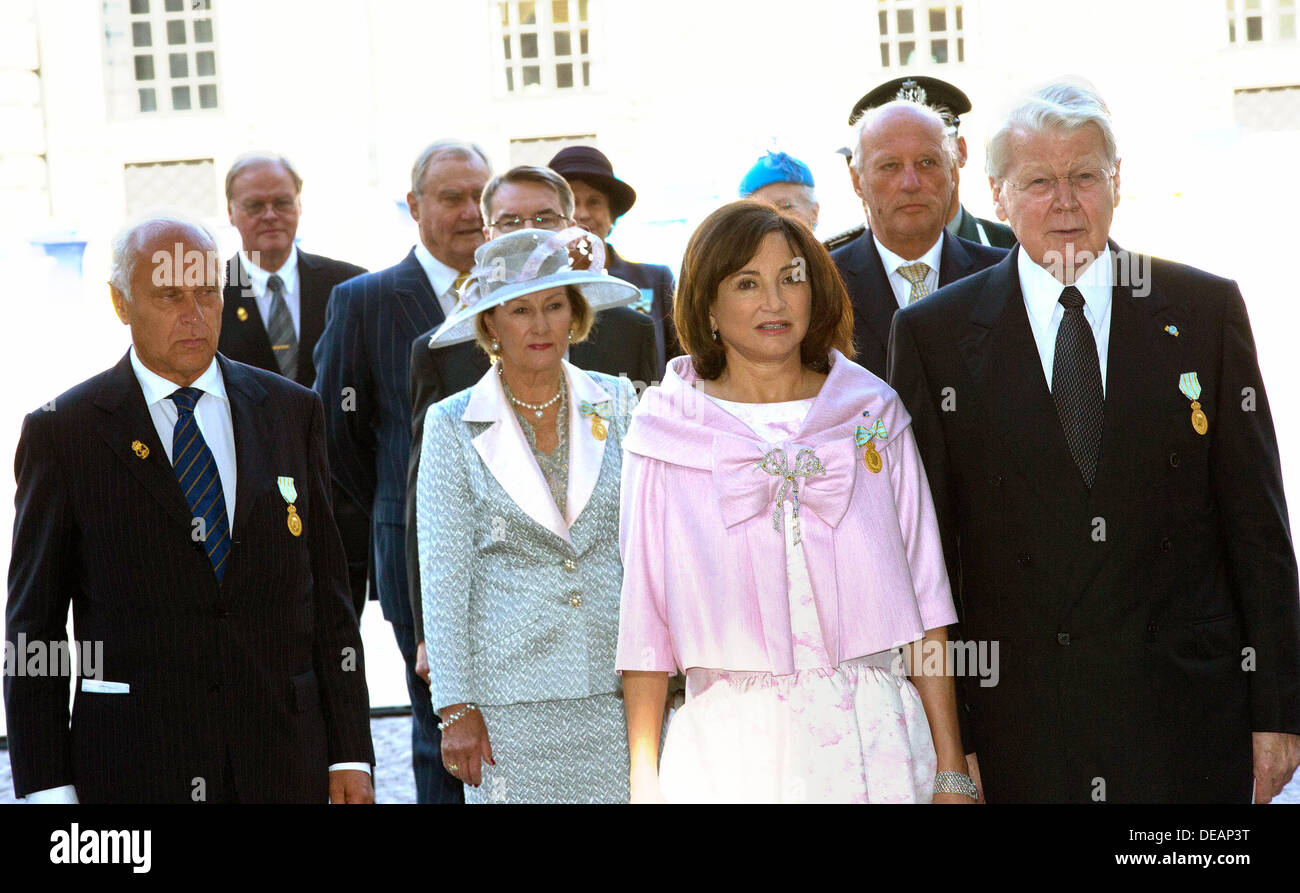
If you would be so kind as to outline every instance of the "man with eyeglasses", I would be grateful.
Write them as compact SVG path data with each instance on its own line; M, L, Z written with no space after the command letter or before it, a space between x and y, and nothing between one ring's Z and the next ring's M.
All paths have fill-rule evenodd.
M301 210L302 178L286 156L253 151L237 158L226 175L225 188L230 222L240 233L242 249L228 260L219 351L228 358L283 375L310 389L317 373L311 356L324 325L327 305L333 286L367 271L360 266L297 249L295 241ZM344 542L349 568L349 584L358 617L366 601L369 558L369 520L364 512L342 489L334 486L335 518Z
M998 263L896 314L890 348L890 381L906 403L932 491L950 573L967 647L995 650L995 679L964 678L968 758L989 802L1250 802L1269 802L1300 765L1300 599L1275 434L1243 299L1235 283L1181 264L1126 252L1108 238L1120 194L1120 163L1107 105L1090 87L1061 83L1038 90L1014 108L988 140L987 166L995 207L1015 232L1020 247Z

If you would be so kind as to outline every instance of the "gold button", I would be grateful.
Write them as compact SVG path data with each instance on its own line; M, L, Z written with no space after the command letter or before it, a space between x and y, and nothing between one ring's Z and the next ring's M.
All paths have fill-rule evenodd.
M576 570L576 563L571 559L564 559L562 567L567 571L572 572Z
M575 593L570 598L570 602L571 606L576 607L581 606L582 602L580 595Z

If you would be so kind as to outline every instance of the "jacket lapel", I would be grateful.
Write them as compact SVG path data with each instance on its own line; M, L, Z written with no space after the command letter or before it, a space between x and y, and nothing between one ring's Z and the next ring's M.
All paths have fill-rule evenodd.
M243 351L231 350L227 352L253 359L255 355L258 359L257 365L274 370L278 367L255 296L249 284L249 278L237 254L229 259L227 266L227 283L224 290L223 327L223 338L230 342L244 344Z
M104 411L103 423L99 428L99 433L130 472L175 520L186 528L190 527L191 511L185 500L173 468L169 462L145 402L142 390L131 366L128 352L112 371L111 378L95 397L95 404ZM131 445L137 441L149 451L143 460Z
M938 284L940 288L967 276L972 270L972 262L969 254L959 239L945 230L942 237L943 243L941 250L939 276Z
M582 417L579 405L583 400L594 405L608 401L612 416L614 410L613 397L584 372L564 361L564 370L569 382L569 422L570 426L569 443L570 454L568 486L566 500L569 526L573 525L589 501L601 470L606 440L596 438L592 432L592 419ZM613 420L604 420L604 424L607 434L613 426Z
M446 318L431 284L413 249L406 258L400 262L394 272L394 307L395 323L411 334L406 343L423 333L440 325Z
M485 465L507 494L521 510L540 525L571 545L570 532L555 503L545 479L532 454L526 438L513 410L509 407L496 372L491 370L472 388L470 398L462 417L465 422L488 422L490 426L471 440Z
M270 478L276 473L270 465L272 453L265 412L260 411L259 406L266 396L266 391L248 371L218 355L218 360L229 398L236 452L236 509L231 538L237 540L246 527L257 496L270 490Z
M853 281L848 288L850 295L860 296L854 307L855 319L860 320L854 329L861 335L876 338L883 351L887 346L894 312L899 308L869 228L853 244L848 270Z
M330 292L324 288L323 272L313 255L307 254L299 250L297 254L298 260L300 321L299 328L299 344L307 349L299 351L300 376L303 371L303 357L311 361L312 351L324 328L325 314Z

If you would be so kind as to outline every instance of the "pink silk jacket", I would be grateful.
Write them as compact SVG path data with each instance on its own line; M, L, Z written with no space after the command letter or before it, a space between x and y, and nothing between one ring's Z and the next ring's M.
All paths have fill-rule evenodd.
M832 665L919 639L926 630L951 624L956 619L928 482L910 430L910 418L894 390L873 374L832 350L832 369L797 436L772 451L745 425L694 388L698 378L688 356L671 361L663 384L645 392L625 437L621 498L620 547L624 568L616 669L671 672L695 667L788 674L794 673L784 535L774 511L779 498L789 513L797 493L798 521L824 640ZM873 474L863 456L873 448L884 466ZM817 467L805 450L810 450L825 470L808 474Z

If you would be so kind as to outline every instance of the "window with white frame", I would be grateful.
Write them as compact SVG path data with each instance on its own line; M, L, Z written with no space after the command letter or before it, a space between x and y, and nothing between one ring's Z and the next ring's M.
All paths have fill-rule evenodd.
M1296 0L1226 0L1226 10L1228 30L1228 41L1233 44L1295 42L1297 38L1296 17Z
M515 93L586 88L591 86L591 72L589 0L496 0L506 92Z
M201 217L213 216L221 213L220 187L213 159L196 159L192 160L128 163L124 167L124 189L127 216L136 217L163 209L171 209Z
M881 66L885 68L905 67L922 63L946 64L964 62L964 37L963 4L950 2L928 2L913 0L878 0L878 20Z
M170 112L210 111L219 109L216 49L213 15L213 0L104 0L110 68L117 62L123 69L116 81L118 114L150 114Z

